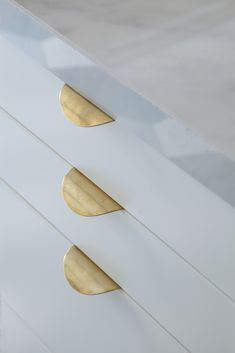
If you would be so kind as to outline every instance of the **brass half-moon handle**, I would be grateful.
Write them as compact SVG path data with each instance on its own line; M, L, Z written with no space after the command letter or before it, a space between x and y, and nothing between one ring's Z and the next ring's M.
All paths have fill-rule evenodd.
M83 216L95 216L117 211L122 209L122 206L120 205L89 179L74 167L64 177L62 184L63 197L68 206L75 212Z
M70 85L65 84L61 89L59 99L61 108L64 114L69 120L78 125L84 127L90 127L112 122L113 120L111 117L80 94L69 86Z
M64 258L64 270L65 276L70 285L76 290L83 294L92 295L99 294L115 290L120 288L118 284L115 282L102 270L88 257L83 253L80 249L73 245L66 254Z

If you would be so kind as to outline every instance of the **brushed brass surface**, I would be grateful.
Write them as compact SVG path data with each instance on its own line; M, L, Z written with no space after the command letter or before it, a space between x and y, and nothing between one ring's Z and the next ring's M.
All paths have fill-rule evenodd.
M83 216L96 216L120 210L123 208L101 189L89 179L74 167L65 176L62 183L62 190L64 198L68 206L75 212Z
M65 116L71 121L76 124L80 126L87 127L95 126L111 122L114 120L107 114L73 89L66 84L61 88L59 99L61 108Z
M83 294L92 295L99 294L115 290L121 287L116 283L88 257L83 253L80 249L73 245L66 254L64 258L64 270L65 276L70 285L76 290Z

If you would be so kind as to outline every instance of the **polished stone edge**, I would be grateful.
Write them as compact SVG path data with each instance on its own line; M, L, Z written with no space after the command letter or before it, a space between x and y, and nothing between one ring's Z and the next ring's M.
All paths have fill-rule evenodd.
M76 48L63 37L15 2L6 0L0 0L0 34L56 76L90 99L128 129L150 146L156 150L214 193L235 208L235 162L216 150L205 142L191 130L186 128L180 121L169 116L151 103L112 77L105 71L83 54L81 49Z

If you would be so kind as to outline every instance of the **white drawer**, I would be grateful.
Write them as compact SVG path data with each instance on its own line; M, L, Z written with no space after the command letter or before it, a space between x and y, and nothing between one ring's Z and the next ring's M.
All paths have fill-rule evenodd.
M50 225L5 185L0 181L0 211L2 216L0 226L0 282L3 294L19 314L37 332L39 337L44 341L52 352L61 353L68 352L73 353L78 352L89 353L93 352L102 353L134 353L153 353L157 352L176 353L183 353L184 349L125 294L120 290L101 295L89 296L79 294L69 286L64 277L63 270L63 258L71 244L64 238Z
M1 314L0 319L0 352L5 353L52 353L39 339L32 331L27 325L12 309L6 302L3 302L0 311Z
M59 92L64 83L32 61L24 54L18 51L4 40L0 39L1 54L0 59L0 105L60 154L64 158L79 169L115 199L127 210L151 230L188 262L218 287L234 300L235 296L235 266L234 262L235 248L234 232L235 228L235 212L234 208L222 200L177 167L171 162L145 144L133 135L124 130L118 122L111 123L91 128L81 128L67 121L60 110L58 98Z
M0 150L5 152L0 154L1 176L19 193L29 202L63 234L76 244L102 268L128 293L150 313L159 322L191 351L204 353L205 349L220 353L224 346L228 347L227 353L234 352L235 339L232 333L235 326L235 314L233 302L219 291L172 250L133 218L125 211L120 211L102 216L90 218L79 216L71 211L64 202L60 191L62 178L71 166L18 124L6 114L1 114L0 127Z

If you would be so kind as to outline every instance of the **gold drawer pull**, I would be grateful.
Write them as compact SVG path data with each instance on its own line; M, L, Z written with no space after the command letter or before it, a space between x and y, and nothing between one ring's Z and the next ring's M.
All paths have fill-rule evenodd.
M66 84L61 88L59 99L61 108L65 116L71 121L76 124L80 126L87 127L95 126L111 122L114 120L108 115L69 86Z
M122 207L101 189L89 179L74 167L65 176L62 183L62 188L64 199L68 206L75 212L83 216L95 216L117 211L122 209Z
M83 294L91 295L104 293L115 290L120 288L118 284L116 283L104 272L88 257L79 249L75 246L72 246L65 255L64 260L64 270L65 276L70 285L76 290Z

